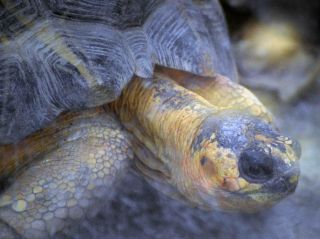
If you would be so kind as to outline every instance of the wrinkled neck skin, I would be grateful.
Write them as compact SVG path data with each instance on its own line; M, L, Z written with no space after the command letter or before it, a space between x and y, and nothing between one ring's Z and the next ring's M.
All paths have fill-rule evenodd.
M190 158L191 152L191 145L201 125L205 119L215 111L207 101L193 93L179 86L163 76L156 77L153 81L142 80L137 78L132 81L119 100L112 104L112 106L118 114L121 121L125 126L144 146L144 148L134 147L139 159L145 167L141 168L142 172L153 178L155 172L146 172L149 170L161 172L160 180L164 179L174 186L184 191L190 191L188 180L192 180L192 173L185 179L185 172L180 170L183 166L186 158ZM160 162L150 165L150 161L156 160ZM150 152L146 158L145 151Z
M122 122L154 155L156 157L168 166L168 168L173 169L180 165L185 157L191 153L189 149L198 130L204 119L215 111L207 101L193 93L175 84L171 80L156 77L153 81L149 81L136 78L132 81L119 100L113 103L112 106L118 114Z
M133 79L118 101L111 104L111 108L115 110L123 124L136 138L139 144L134 146L134 150L138 158L136 162L137 168L161 190L172 196L187 201L193 205L201 208L234 211L255 211L274 204L287 195L294 191L298 178L297 161L299 157L299 150L297 144L288 138L281 136L272 124L270 115L260 102L247 90L239 87L235 84L220 78L214 81L217 85L210 85L209 90L223 91L215 95L201 92L202 88L193 85L195 93L177 84L164 75L156 73L153 80ZM230 89L236 93L234 100L229 96L229 105L220 99L219 94L224 94ZM223 103L221 107L217 104L211 104L219 101ZM199 94L209 96L204 99ZM160 188L170 186L170 190ZM238 99L240 94L244 95L242 99Z

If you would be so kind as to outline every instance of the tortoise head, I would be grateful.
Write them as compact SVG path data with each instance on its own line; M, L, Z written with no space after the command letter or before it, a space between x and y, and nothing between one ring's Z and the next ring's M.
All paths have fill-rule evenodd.
M297 185L299 176L299 169L298 162L301 152L299 144L297 141L281 135L277 129L269 123L257 117L244 115L233 112L223 113L211 116L202 123L192 144L191 148L191 158L185 158L182 168L187 169L188 175L192 180L188 187L193 189L191 200L199 206L210 209L220 209L230 211L240 211L253 212L273 205L294 191Z

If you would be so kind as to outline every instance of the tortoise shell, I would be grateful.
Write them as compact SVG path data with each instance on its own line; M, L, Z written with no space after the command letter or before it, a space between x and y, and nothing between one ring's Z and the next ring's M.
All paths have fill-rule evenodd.
M145 78L151 78L155 64L186 71L205 76L211 76L215 73L220 73L236 81L237 75L223 15L218 1L158 0L149 1L143 0L132 1L116 0L103 1L99 0L82 1L52 0L9 0L0 2L0 144L14 143L35 131L45 126L64 111L77 110L100 105L115 100L129 81L135 75Z

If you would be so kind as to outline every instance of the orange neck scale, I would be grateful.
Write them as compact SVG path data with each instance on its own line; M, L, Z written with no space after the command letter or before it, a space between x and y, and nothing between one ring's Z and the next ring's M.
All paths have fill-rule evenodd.
M133 79L122 93L121 97L110 105L119 117L122 123L136 138L133 142L140 141L140 146L134 145L133 149L138 159L135 163L140 172L146 176L157 189L172 197L181 199L195 205L202 205L202 198L198 196L200 191L208 192L215 188L223 187L224 177L232 178L239 177L235 159L225 158L229 154L228 150L219 150L216 142L212 144L210 136L202 139L198 143L199 135L204 129L205 122L210 118L219 118L224 109L214 105L198 94L179 85L165 74L156 73L151 81L138 78ZM201 163L208 153L208 157L218 159L214 163L210 160ZM226 164L232 171L224 175L225 170L221 170ZM194 144L199 144L199 148L195 149ZM230 182L227 187L235 187Z
M142 142L154 153L157 152L157 156L163 159L171 158L177 158L176 152L187 153L185 149L189 149L195 135L204 119L214 112L212 105L198 95L178 85L163 75L156 74L152 81L143 80L138 78L134 79L124 91L122 95L118 101L112 103L112 107L119 116L122 123ZM169 152L166 148L172 147L172 151Z
M228 148L221 148L215 138L215 132L205 128L207 123L212 119L221 119L226 112L237 112L236 116L247 115L257 116L268 122L272 121L270 115L261 103L247 90L223 77L209 78L198 77L184 73L175 73L178 71L158 70L151 81L138 78L134 78L122 93L121 98L109 105L117 114L124 125L138 140L133 140L133 142L139 141L141 147L134 146L133 148L138 158L136 165L142 173L153 181L166 182L178 189L181 194L195 204L200 204L196 191L209 191L215 188L225 188L232 191L245 186L239 177L239 173L237 165L237 156ZM200 133L205 136L199 138ZM225 98L227 104L223 103ZM198 145L196 150L194 145Z

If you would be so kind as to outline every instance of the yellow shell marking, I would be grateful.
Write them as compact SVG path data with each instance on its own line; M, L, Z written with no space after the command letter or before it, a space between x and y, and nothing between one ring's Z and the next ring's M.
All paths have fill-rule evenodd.
M46 22L46 24L41 23L48 26L43 27L42 26L35 36L43 43L47 43L49 47L53 48L55 52L62 58L71 64L76 67L79 72L87 81L90 88L97 85L97 80L90 72L86 66L81 59L76 56L72 51L65 43L57 32L55 32L53 27ZM31 29L32 27L36 28L36 25L32 22L31 22L26 18L22 15L18 14L15 14L15 17L25 26ZM12 2L6 0L0 0L8 10ZM5 36L1 36L0 41L6 44L9 40ZM19 41L16 42L19 44Z

